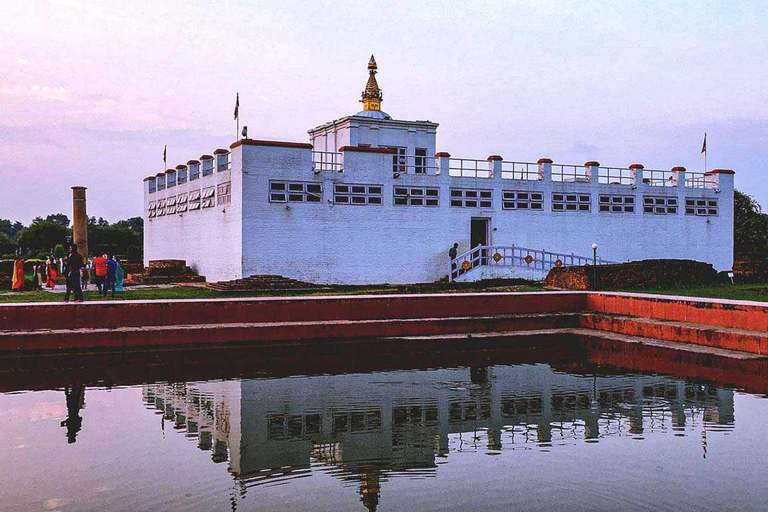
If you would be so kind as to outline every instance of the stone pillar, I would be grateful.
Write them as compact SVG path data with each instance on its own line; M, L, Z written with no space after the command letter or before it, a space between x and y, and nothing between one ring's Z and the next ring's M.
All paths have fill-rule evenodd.
M546 182L551 182L552 168L553 161L548 158L540 158L537 162L539 166L539 179Z
M644 180L643 172L644 168L643 164L635 163L629 166L633 179L633 185L635 188L642 187L644 184L643 178Z
M596 161L587 161L584 165L586 172L586 179L590 182L596 184L598 183L599 169L600 163Z
M77 245L79 254L86 260L88 257L88 242L87 229L88 219L86 207L86 187L78 186L72 187L73 195L73 243Z
M447 177L449 174L449 170L450 154L446 152L439 152L435 154L435 159L437 164L437 168L434 174L445 174Z

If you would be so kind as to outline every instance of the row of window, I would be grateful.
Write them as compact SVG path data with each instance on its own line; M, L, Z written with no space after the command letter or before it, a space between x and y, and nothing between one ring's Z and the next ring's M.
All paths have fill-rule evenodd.
M202 176L208 176L214 173L214 159L205 159L198 163L190 163L187 168L177 168L175 172L168 173L149 180L148 187L149 193L153 193L187 183L187 181L193 181L198 179ZM216 158L216 167L219 172L224 171L230 168L229 154L218 154Z
M323 188L321 183L272 181L270 185L270 202L304 202L321 203L323 196ZM334 204L365 205L382 205L382 185L349 184L334 184ZM439 188L431 187L395 186L393 192L393 201L395 206L439 206ZM450 206L470 208L493 208L493 191L485 189L460 189L450 188ZM544 197L543 192L517 191L503 190L502 195L502 210L522 210L543 211ZM552 212L590 212L592 207L591 194L580 194L552 193ZM635 196L607 195L600 194L598 204L599 211L605 213L635 213ZM677 197L643 196L643 213L664 215L677 213ZM718 199L706 199L686 198L685 213L689 215L714 216L718 215Z
M162 217L162 216L214 207L216 204L221 205L226 205L231 203L231 182L225 182L218 185L183 193L176 196L172 196L149 202L147 207L148 211L148 218Z

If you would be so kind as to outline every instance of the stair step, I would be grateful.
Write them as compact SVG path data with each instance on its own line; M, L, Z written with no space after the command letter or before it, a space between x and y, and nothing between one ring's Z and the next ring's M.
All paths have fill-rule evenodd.
M580 323L583 328L681 343L685 343L745 352L762 355L768 355L768 332L729 328L709 325L629 316L594 313L582 313Z
M128 327L112 329L69 329L18 331L0 331L0 351L96 349L111 349L179 344L190 345L203 345L224 343L317 341L331 339L344 339L420 335L437 335L458 333L531 330L573 327L578 325L578 313L556 313L552 314L516 314L481 316L434 317L405 319L337 320L292 322L270 322Z

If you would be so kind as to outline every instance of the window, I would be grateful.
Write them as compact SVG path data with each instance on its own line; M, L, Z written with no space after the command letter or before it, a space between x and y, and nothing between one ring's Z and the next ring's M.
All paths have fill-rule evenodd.
M229 160L229 153L223 153L221 154L217 154L217 171L220 172L230 169Z
M176 213L176 206L167 206L166 209L166 213L167 215L171 215Z
M337 184L334 187L334 204L365 205L382 205L382 185L359 185Z
M165 177L164 175L162 176L158 176L156 180L157 184L157 186L156 190L159 191L165 190Z
M643 213L664 215L669 214L677 214L678 202L676 197L648 196L643 196Z
M439 206L439 188L409 187L394 187L394 205L409 206L426 206L435 207Z
M591 198L590 194L576 194L554 193L552 195L552 211L558 212L563 211L570 211L589 212L591 209Z
M686 198L685 211L686 215L709 216L718 216L718 199L690 198Z
M322 184L313 182L297 182L271 181L269 191L269 201L281 203L288 202L297 202L318 203L322 202Z
M399 173L403 174L406 173L406 147L389 147L395 152L392 156L393 168L393 172Z
M420 174L427 174L427 148L415 148L415 173Z
M154 179L150 179L152 180L148 180L148 190L150 194L155 193L157 189L156 188L156 180Z
M213 160L211 159L206 159L202 161L202 176L207 176L212 174L213 172Z
M492 190L460 189L450 189L451 201L450 205L453 207L470 207L493 208L492 195Z
M169 173L165 176L167 176L166 184L167 188L171 188L176 186L176 172L171 172L173 173Z
M183 184L187 182L187 168L179 168L177 171L177 182L179 185Z
M148 212L148 218L152 218L156 216L156 208L157 204L156 201L150 201L148 204L147 208Z
M502 193L502 209L511 210L530 210L543 211L543 192L534 192L514 191L504 190Z
M610 195L599 195L599 211L609 213L635 213L635 200L634 196Z
M198 179L200 176L200 165L199 163L189 164L189 179L190 181Z
M201 190L196 190L189 193L188 200L188 210L193 211L191 210L196 210L200 209L201 203L200 201L201 197Z
M166 202L166 206L174 206L176 203L176 196L171 196L167 198Z
M218 204L222 205L231 204L231 182L226 182L218 185Z
M209 208L215 206L215 194L216 190L215 187L208 187L201 190L201 208Z

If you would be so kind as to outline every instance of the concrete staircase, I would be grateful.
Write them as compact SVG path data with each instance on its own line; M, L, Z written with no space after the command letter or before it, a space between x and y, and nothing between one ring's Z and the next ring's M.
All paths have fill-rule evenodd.
M244 278L228 281L224 281L209 283L207 287L214 290L222 292L249 291L271 291L275 292L284 291L311 291L325 289L321 286L277 275L255 275Z

